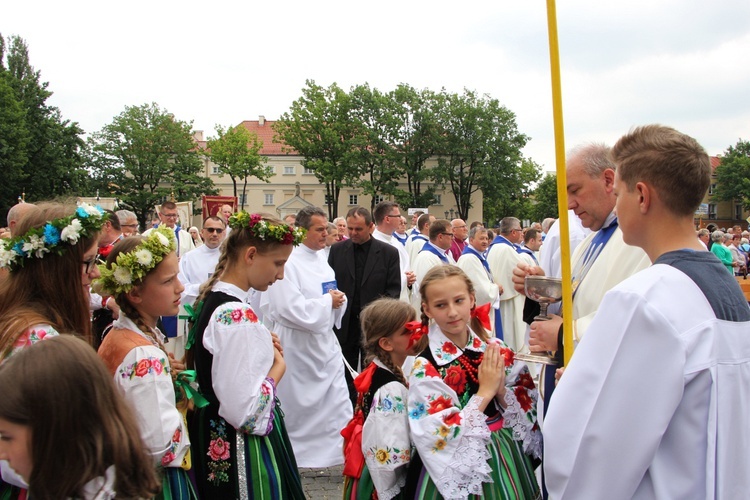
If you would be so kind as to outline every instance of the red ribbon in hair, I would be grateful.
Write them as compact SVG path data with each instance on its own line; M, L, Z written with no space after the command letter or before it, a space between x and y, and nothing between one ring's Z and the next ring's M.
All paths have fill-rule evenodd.
M428 333L428 326L419 321L406 322L405 326L406 330L411 333L409 343L406 349L411 349L424 335Z
M359 394L358 407L357 411L347 425L340 433L344 438L344 469L343 474L349 477L360 478L365 462L364 456L362 450L362 431L364 420L363 413L361 407L363 399L365 393L369 391L374 373L377 369L377 365L372 361L368 367L359 374L353 381L355 387Z
M477 308L476 305L472 308L471 315L472 318L477 318L481 324L486 330L490 331L492 330L490 321L489 312L491 308L491 303L487 303Z

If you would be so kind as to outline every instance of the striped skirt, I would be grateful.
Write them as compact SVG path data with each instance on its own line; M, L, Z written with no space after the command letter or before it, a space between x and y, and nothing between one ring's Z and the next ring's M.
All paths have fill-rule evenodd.
M534 473L534 469L530 459L523 451L520 443L512 439L512 431L508 429L502 429L491 433L491 438L487 448L490 453L489 463L492 469L491 473L492 483L483 483L483 491L481 495L469 495L469 499L500 500L534 500L542 497ZM404 498L435 500L443 498L429 474L422 464L421 457L415 454L410 465Z
M163 469L162 482L162 491L154 498L160 500L197 500L198 497L190 480L188 471L178 467L168 467Z

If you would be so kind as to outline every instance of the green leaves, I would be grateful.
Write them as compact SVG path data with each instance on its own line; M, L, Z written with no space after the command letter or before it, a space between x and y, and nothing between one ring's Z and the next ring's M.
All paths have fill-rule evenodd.
M716 184L712 200L721 201L731 201L736 200L741 201L745 209L750 209L750 141L739 140L735 146L729 146L724 155L722 156L720 165L715 169L716 179Z

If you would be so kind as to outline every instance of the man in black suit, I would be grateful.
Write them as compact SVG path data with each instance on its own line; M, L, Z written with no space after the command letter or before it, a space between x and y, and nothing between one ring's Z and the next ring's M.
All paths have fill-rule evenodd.
M349 364L356 370L360 368L361 354L361 330L359 316L361 311L367 304L380 297L399 298L401 287L399 255L397 250L391 245L375 239L371 235L374 228L372 216L369 210L361 207L355 207L348 211L346 218L349 239L336 243L331 247L328 262L335 273L338 289L346 294L348 305L339 330L335 329L344 356ZM354 405L356 394L350 374L347 369L346 376L351 400Z

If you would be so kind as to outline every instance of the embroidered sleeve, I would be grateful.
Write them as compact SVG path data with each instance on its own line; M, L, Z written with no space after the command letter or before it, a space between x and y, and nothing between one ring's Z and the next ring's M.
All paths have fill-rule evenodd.
M465 498L470 494L482 494L482 483L491 481L487 447L490 437L485 415L478 407L482 399L474 395L462 409L456 394L441 378L433 365L420 356L415 362L410 381L408 406L411 438L425 466L441 494L446 498Z
M538 391L530 374L527 365L521 361L517 361L506 370L506 392L504 400L506 408L503 414L504 419L503 426L512 430L513 439L522 443L524 452L535 458L541 458L541 449L542 437L537 421L537 409Z
M39 324L27 329L20 335L11 348L9 353L8 358L21 349L32 345L47 338L51 338L60 334L50 325L43 325Z
M136 414L144 443L153 457L155 465L179 467L189 448L189 441L183 418L175 406L175 395L169 360L164 352L154 346L139 346L129 351L115 372L115 382L123 392Z
M398 495L406 480L406 469L411 457L411 446L409 436L409 426L407 406L407 388L399 382L392 382L380 388L374 395L370 412L365 421L362 433L362 449L367 467L380 500L389 500Z
M212 372L213 389L220 403L219 414L233 427L244 432L257 435L267 435L272 429L272 419L276 389L271 379L267 378L274 359L274 350L270 333L258 320L257 316L249 305L237 302L223 304L214 312L211 320L204 333L203 346L213 355Z

